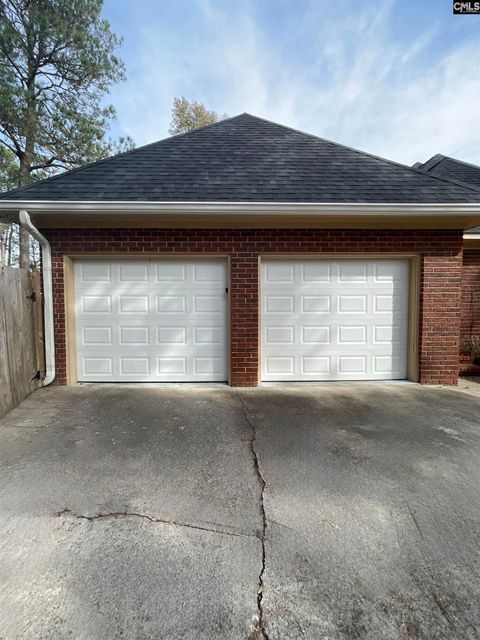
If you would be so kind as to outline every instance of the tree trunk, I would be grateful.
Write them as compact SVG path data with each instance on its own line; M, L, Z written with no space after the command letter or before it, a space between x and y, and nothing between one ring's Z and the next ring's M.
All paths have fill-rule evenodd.
M20 240L19 244L20 258L20 268L22 269L29 270L29 258L30 238L29 233L24 227L20 227Z
M6 229L2 234L0 240L1 245L0 248L0 265L5 265L6 263Z
M31 180L31 174L30 169L33 163L34 143L34 135L36 120L36 110L34 97L30 97L27 109L27 134L25 142L25 149L20 160L19 176L18 187L27 186ZM21 225L19 235L19 260L21 269L29 270L30 266L30 233ZM29 87L29 93L31 94L33 88Z
M19 233L19 265L21 269L29 270L30 236L29 232L22 226L20 226ZM30 180L30 173L29 169L31 165L33 154L29 154L25 153L22 158L20 163L19 184L20 187L28 184Z
M13 231L13 226L11 223L8 230L7 241L7 265L10 266L12 265L12 253Z
M37 122L37 108L35 92L36 88L36 73L34 55L34 36L32 32L27 29L27 45L28 67L27 94L26 128L25 131L25 148L20 158L19 177L19 187L25 186L29 184L31 180L31 168L33 161L34 154ZM30 266L29 262L30 236L29 232L21 226L19 236L20 268L28 270Z

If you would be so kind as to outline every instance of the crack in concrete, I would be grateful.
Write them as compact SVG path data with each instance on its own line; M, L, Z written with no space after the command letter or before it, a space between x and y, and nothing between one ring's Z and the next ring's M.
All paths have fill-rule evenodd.
M449 624L450 626L454 627L454 621L451 616L447 609L448 605L452 603L449 602L444 604L439 597L436 592L431 589L429 589L432 598L440 613L445 619ZM410 505L408 501L405 501L410 515L414 523L419 535L421 539L425 542L425 538L422 530L414 512ZM425 567L431 579L433 584L435 584L436 580L432 570L425 562Z
M451 617L447 609L448 604L443 604L439 597L436 593L432 592L432 596L435 603L441 614L452 627L454 626L454 622Z
M265 628L263 605L264 577L266 562L266 547L265 542L266 538L267 520L264 501L264 495L266 488L266 483L261 471L258 453L256 447L257 432L254 425L247 414L245 402L237 390L236 395L240 403L242 412L246 422L249 426L252 434L249 441L255 473L260 487L260 511L262 522L262 530L259 537L261 544L262 555L261 560L261 567L258 578L257 597L257 607L258 613L255 627L247 640L255 640L258 638L265 640L270 640Z
M77 519L82 519L91 522L102 519L125 517L133 517L142 518L156 524L161 524L192 529L225 535L236 537L254 538L259 539L259 535L255 534L251 534L244 532L234 532L221 529L205 527L188 523L181 522L176 520L160 518L136 512L120 511L114 512L100 513L90 516L73 512L70 508L67 507L62 510L55 513L55 517L60 517L64 515L69 515Z
M408 501L406 501L406 504L411 517L419 534L422 539L423 540L424 540L424 536L422 530L414 513Z

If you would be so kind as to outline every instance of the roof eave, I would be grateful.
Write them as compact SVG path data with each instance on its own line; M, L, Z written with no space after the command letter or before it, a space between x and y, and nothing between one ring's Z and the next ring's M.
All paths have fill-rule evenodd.
M267 202L156 202L110 201L38 201L0 200L0 220L17 222L20 209L28 211L40 226L52 227L61 219L61 226L68 227L95 226L101 217L103 226L117 227L134 226L142 220L152 227L170 226L174 224L180 226L199 226L208 219L208 226L256 226L263 220L267 226L275 226L276 222L284 228L289 226L298 227L312 223L317 227L359 228L363 226L373 228L445 228L467 230L480 224L480 203L373 203L355 202L349 203Z
M137 212L155 214L169 213L208 214L216 213L227 214L261 213L268 214L289 215L301 212L315 214L330 213L349 214L401 215L415 213L422 215L429 215L465 213L480 213L480 203L387 203L341 202L236 202L150 201L82 201L0 200L0 215L17 214L19 210L25 209L36 214L47 213L61 213L71 215L79 213L92 213L113 214Z

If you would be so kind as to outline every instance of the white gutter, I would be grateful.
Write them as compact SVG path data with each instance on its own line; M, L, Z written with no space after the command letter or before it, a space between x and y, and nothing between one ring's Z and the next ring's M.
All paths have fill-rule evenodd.
M48 241L32 223L29 215L26 210L19 210L19 217L20 224L27 229L34 238L40 243L42 251L42 265L43 285L44 307L44 329L45 355L46 371L45 378L41 381L42 386L46 386L52 383L55 377L55 362L54 339L52 277L51 247Z
M474 233L470 233L464 233L463 238L465 240L480 240L480 232Z
M277 215L327 214L364 216L365 214L400 216L411 214L430 216L441 215L455 215L480 213L480 202L474 203L354 203L256 202L195 202L109 201L30 201L0 200L0 211L15 213L20 209L27 209L32 213L63 213L67 215L95 213L110 214L129 213L164 214L219 214L232 216L259 213Z

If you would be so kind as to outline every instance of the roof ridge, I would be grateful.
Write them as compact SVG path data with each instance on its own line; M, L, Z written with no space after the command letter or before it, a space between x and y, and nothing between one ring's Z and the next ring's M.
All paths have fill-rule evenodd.
M424 175L436 178L445 182L450 183L463 188L478 192L480 192L480 186L475 185L451 178L440 176L431 175L428 170L423 169L419 168L415 170Z
M420 166L413 166L411 167L425 175L430 175L430 177L435 177L444 181L475 191L480 191L480 186L445 176L438 176L430 173L432 170L444 161L450 161L469 166L480 171L480 166L470 163L448 156L441 154L436 154L423 163L415 163Z
M464 165L480 170L480 165L477 165L473 163L467 162L451 156L444 156L441 158L448 160Z
M15 193L27 191L41 183L51 182L59 178L67 176L87 168L99 165L146 149L153 146L175 139L193 134L205 129L216 126L225 122L233 120L242 116L251 114L242 113L204 126L158 140L108 157L99 159L77 167L61 172L37 182L33 182L29 184L9 190L5 192L1 192L1 196L5 193Z
M245 113L241 115L247 115L258 120L261 120L269 124L280 127L305 136L334 146L339 147L358 154L369 157L376 160L385 162L391 165L397 166L434 179L453 184L475 191L480 191L478 188L462 183L453 181L453 180L433 175L429 173L399 162L387 159L380 156L351 147L313 134L268 120L264 118Z
M447 157L442 154L436 154L423 163L419 162L417 167L415 168L419 168L426 171L429 171L435 167L443 161L443 160Z

